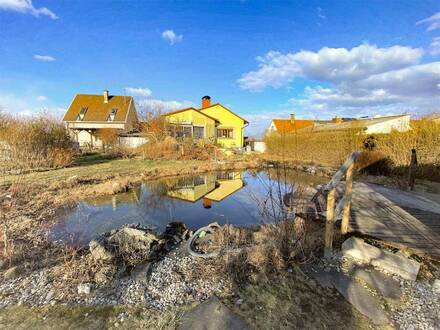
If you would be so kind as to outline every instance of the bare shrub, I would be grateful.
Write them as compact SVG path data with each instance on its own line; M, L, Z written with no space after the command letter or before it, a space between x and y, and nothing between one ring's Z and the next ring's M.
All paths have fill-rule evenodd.
M25 171L39 169L45 169L63 167L71 163L76 153L75 146L69 135L67 130L62 123L47 115L41 115L36 117L26 118L16 118L8 117L2 120L0 128L1 160L1 171L14 171L19 173Z
M317 163L325 165L337 165L343 162L349 153L359 148L362 143L362 136L356 131L326 132L314 132L306 130L293 133L281 133L273 132L265 136L265 140L269 154L281 157L287 159L295 160L307 163Z

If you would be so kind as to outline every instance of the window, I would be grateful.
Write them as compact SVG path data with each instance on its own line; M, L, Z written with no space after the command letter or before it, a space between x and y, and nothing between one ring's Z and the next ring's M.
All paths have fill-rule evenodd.
M233 137L233 129L231 128L227 128L229 129L217 129L217 137L220 138L225 138L232 139Z
M204 137L204 127L199 127L195 126L193 127L194 137L196 139L203 139Z
M116 114L118 109L116 108L112 108L112 109L109 114L107 120L108 121L114 121Z
M86 113L88 109L87 107L82 107L80 110L80 111L76 119L77 121L81 121L83 120Z

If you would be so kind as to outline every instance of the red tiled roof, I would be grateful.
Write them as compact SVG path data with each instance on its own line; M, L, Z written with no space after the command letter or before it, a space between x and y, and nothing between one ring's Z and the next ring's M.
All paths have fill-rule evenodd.
M299 120L295 119L293 122L289 119L273 119L272 122L273 122L275 126L277 131L282 133L291 132L301 129L306 127L313 126L314 122L313 120Z

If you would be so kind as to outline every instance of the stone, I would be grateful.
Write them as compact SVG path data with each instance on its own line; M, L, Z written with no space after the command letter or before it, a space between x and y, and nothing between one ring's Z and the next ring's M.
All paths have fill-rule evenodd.
M383 325L389 323L388 317L380 307L380 303L377 298L371 296L367 290L359 284L344 274L333 271L328 273L331 281L336 290L352 305L361 313L369 318L375 325Z
M103 245L103 243L96 240L92 240L89 244L89 249L94 260L97 261L110 261L114 259L114 255Z
M82 283L78 285L78 294L80 294L89 295L91 291L92 285L93 284L87 283Z
M307 274L312 277L324 288L334 288L352 305L361 313L369 318L374 324L381 325L389 323L388 317L380 307L380 303L378 299L370 295L368 291L353 279L343 273L332 270L325 272L321 268L310 266L300 268Z
M21 271L19 267L17 266L10 268L4 272L3 276L5 280L9 280L18 277L21 273Z
M350 275L366 283L368 286L376 291L386 298L397 299L401 296L401 290L399 282L377 270L355 265L349 270Z
M380 249L365 243L361 238L351 237L345 241L342 245L342 253L343 257L355 259L363 263L370 263L372 259L375 259L381 256L382 252Z
M420 267L420 263L414 260L408 258L402 255L398 255L387 251L382 251L382 255L378 258L370 260L372 265L388 273L399 276L407 280L414 281L416 280Z
M228 307L221 303L217 297L214 296L183 315L182 322L178 328L180 330L246 330L250 328L242 318L231 311Z
M436 279L433 283L432 287L433 291L439 294L440 294L440 279Z
M157 242L158 238L152 233L147 231L135 228L128 227L124 227L113 235L108 238L109 243L117 245L120 253L127 253L129 254L137 250L141 250L147 253L150 251L151 245L153 242Z

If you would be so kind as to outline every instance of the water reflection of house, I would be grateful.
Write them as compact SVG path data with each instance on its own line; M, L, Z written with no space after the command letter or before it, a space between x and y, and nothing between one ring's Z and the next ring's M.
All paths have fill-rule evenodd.
M167 192L168 196L185 200L192 202L196 202L203 197L203 206L209 208L212 201L219 202L239 190L244 186L243 175L239 172L230 172L228 173L217 173L201 175L193 177L183 178L178 181L174 188Z
M140 202L142 190L141 185L125 193L121 193L109 196L107 195L101 196L88 200L87 199L87 203L94 206L105 206L111 203L113 210L116 210L118 204L137 204Z
M211 191L215 189L216 185L216 178L212 175L199 175L192 177L187 177L179 178L175 185L167 192L168 196L192 202L195 202Z

